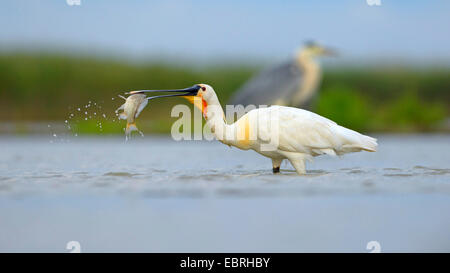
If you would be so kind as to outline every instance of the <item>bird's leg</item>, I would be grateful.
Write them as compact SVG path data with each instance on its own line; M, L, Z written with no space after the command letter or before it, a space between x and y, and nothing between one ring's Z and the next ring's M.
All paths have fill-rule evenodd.
M296 153L296 154L291 153L288 157L288 159L299 175L303 175L306 174L306 170L305 161L306 159L311 160L311 159L308 155L300 153Z
M294 159L289 159L290 162L295 169L296 171L299 175L303 175L306 174L306 170L305 163L304 159L298 158Z
M306 173L305 160L309 160L312 161L312 157L310 155L302 153L296 153L283 151L279 151L282 155L286 157L299 175L307 174Z
M280 171L280 167L283 159L272 159L273 171L274 175L275 173L279 173Z

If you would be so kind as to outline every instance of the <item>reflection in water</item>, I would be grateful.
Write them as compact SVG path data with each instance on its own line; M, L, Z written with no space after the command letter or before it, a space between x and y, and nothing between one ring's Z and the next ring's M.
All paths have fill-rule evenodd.
M450 149L450 136L380 136L380 150L376 153L364 153L349 155L342 158L320 157L308 166L309 174L299 177L289 165L283 165L282 174L272 174L270 161L250 152L224 148L221 144L208 142L175 142L170 139L150 138L124 143L123 139L83 138L63 143L48 143L48 139L0 138L0 220L0 251L45 251L64 252L66 242L73 240L80 241L85 251L241 252L338 251L366 252L367 241L378 240L385 251L450 251L450 219L445 212L450 211L450 153L441 153ZM134 155L124 158L124 154Z
M104 176L110 176L127 177L132 177L136 175L137 174L133 174L126 172L107 172L109 173L105 173Z
M307 175L299 176L286 164L280 174L272 174L268 160L258 158L254 153L249 153L234 149L225 149L216 143L206 142L176 142L170 139L149 138L125 144L122 139L106 138L79 139L66 143L48 143L47 139L15 138L4 138L0 140L5 148L0 157L0 165L2 176L0 176L0 191L2 195L14 194L24 192L36 194L40 192L50 194L61 194L79 192L106 191L110 193L162 198L183 196L194 197L218 196L222 197L241 196L302 196L316 194L366 193L431 192L446 194L450 193L450 171L445 164L449 161L448 154L440 152L448 145L449 136L433 137L432 141L425 141L426 136L409 138L381 137L382 145L379 152L371 154L359 154L347 155L342 158L320 157L310 164ZM129 158L124 158L122 154L134 154ZM415 150L404 147L414 146Z
M413 174L401 173L397 173L393 174L384 174L384 176L397 177L406 177L413 176Z

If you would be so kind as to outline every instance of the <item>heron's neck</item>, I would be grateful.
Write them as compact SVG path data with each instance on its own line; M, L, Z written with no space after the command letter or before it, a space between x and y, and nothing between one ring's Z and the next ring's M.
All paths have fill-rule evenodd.
M303 51L297 55L297 61L300 66L305 73L312 73L317 72L320 68L317 62L311 54L307 52Z
M321 75L320 67L318 63L311 54L304 51L298 54L297 61L300 67L303 72L303 79L299 92L296 93L292 99L292 103L297 106L303 104L310 99L313 95L320 81Z

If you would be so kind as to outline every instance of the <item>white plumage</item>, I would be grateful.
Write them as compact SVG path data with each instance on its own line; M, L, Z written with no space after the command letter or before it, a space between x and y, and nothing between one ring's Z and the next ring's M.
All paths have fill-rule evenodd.
M305 160L310 160L315 156L324 154L333 155L342 155L346 153L365 151L375 152L377 145L376 139L359 133L341 126L330 120L307 110L283 106L274 106L251 110L234 123L229 125L223 119L223 111L216 94L210 85L201 84L202 88L198 94L204 102L200 107L206 107L206 111L202 108L206 119L219 140L225 144L237 147L246 150L251 149L263 155L272 159L274 173L278 172L282 161L287 158L299 174L305 174ZM273 142L274 137L278 139L273 149L264 149L263 145Z
M306 174L305 161L322 154L337 155L364 150L374 152L377 146L376 139L361 134L352 130L343 127L330 120L308 111L296 108L283 106L274 106L252 110L244 115L233 124L226 124L225 115L215 92L211 86L204 84L199 84L189 88L173 90L144 90L129 92L133 94L152 92L175 92L180 94L155 96L147 99L167 97L183 96L199 108L216 138L223 143L244 150L252 149L261 154L272 159L273 172L278 173L283 160L287 158L299 174Z
M262 108L253 110L259 115L275 116L278 115L279 119L279 149L283 151L309 154L313 156L323 154L338 155L361 150L375 151L376 147L376 139L366 136L354 131L341 126L330 120L312 112L297 108L280 106L272 106L268 108ZM269 134L265 127L261 124L261 129L265 134Z
M272 107L255 109L247 113L239 120L235 123L230 125L225 125L227 133L235 138L226 138L222 140L225 144L232 145L244 150L251 149L273 160L273 168L278 171L283 159L288 159L299 174L305 174L305 160L312 160L312 157L326 154L334 156L363 150L372 152L376 151L377 144L376 139L366 136L354 131L341 126L330 120L311 112L297 108L281 106L270 106ZM274 137L278 139L274 148L263 150L261 144L269 144ZM241 138L235 136L243 131L248 126L248 138ZM271 116L275 122L271 127L270 123Z

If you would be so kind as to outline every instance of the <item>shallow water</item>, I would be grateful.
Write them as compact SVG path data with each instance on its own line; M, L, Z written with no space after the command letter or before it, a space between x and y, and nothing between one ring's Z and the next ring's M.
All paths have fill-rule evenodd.
M258 251L293 252L302 251L350 251L367 252L366 243L375 240L380 242L382 251L450 251L450 135L388 136L378 136L380 144L378 153L357 153L334 158L324 156L307 165L308 175L298 177L289 164L283 163L281 175L271 174L271 161L251 151L242 151L216 142L200 141L176 142L169 138L153 137L135 138L127 142L122 138L72 138L56 142L48 137L32 138L0 137L0 251L47 251L66 252L65 246L68 241L79 241L83 252L98 251L150 251L154 252L201 251Z

